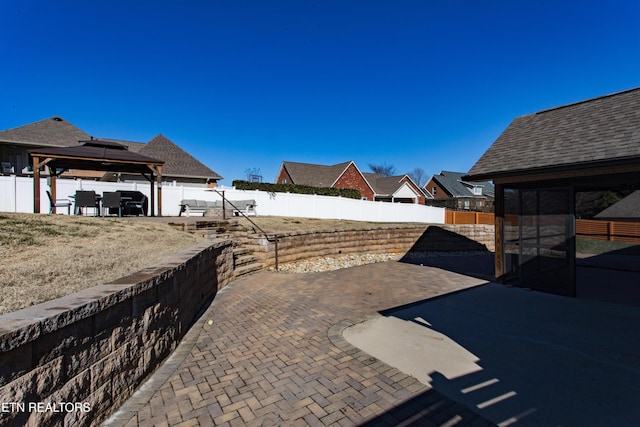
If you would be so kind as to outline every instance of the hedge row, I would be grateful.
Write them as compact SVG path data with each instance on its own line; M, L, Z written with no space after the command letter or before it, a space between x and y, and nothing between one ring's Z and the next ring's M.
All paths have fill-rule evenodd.
M355 199L361 199L361 194L359 190L353 189L346 189L322 187L316 187L303 185L289 184L282 184L260 183L251 182L240 180L236 180L231 183L237 190L257 190L269 192L276 192L303 194L312 194L328 196L337 196Z

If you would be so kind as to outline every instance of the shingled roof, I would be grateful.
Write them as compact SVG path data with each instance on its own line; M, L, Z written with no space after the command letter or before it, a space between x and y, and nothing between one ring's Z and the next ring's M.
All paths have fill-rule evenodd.
M214 179L218 180L223 178L222 177L189 154L164 136L159 134L141 147L137 152L143 155L164 160L163 176L173 176Z
M221 176L209 168L162 135L158 135L147 143L136 142L105 138L100 138L101 141L120 144L128 148L129 152L164 161L163 177L177 177L220 180ZM60 117L54 117L0 132L0 141L38 147L69 147L80 146L80 141L90 140L91 136Z
M354 162L350 161L330 166L284 161L281 166L286 170L294 184L321 187L332 187L338 179L345 171L349 165Z
M615 219L620 221L631 220L637 221L640 217L640 190L638 190L595 215L594 219Z
M59 117L52 117L50 118L0 132L0 141L20 143L22 145L65 147L79 145L79 141L91 139L89 135L72 124Z
M441 171L439 175L435 175L431 178L436 181L443 189L449 193L450 197L494 197L495 193L493 185L489 181L470 183L463 180L464 173L447 171ZM475 186L479 186L482 187L482 195L474 195L471 189Z
M141 173L149 172L149 165L155 166L164 164L162 160L129 151L125 146L113 142L92 139L87 141L81 141L81 145L65 147L40 147L29 150L30 154L43 158L52 158L48 163L49 167L65 169L86 169L100 171L111 171Z
M375 173L363 173L367 181L373 189L377 196L391 196L399 190L405 183L402 179L412 179L408 175L386 176ZM415 188L419 188L416 184Z
M516 118L471 169L465 179L470 180L486 180L498 177L560 169L569 166L597 166L612 160L640 159L640 88L636 88Z

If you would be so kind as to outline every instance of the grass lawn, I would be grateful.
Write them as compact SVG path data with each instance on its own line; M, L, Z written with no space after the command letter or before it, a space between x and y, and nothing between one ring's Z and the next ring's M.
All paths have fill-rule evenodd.
M613 253L621 255L633 255L640 256L640 245L638 244L628 243L616 241L610 241L586 238L576 237L576 253L583 254L591 254L596 255L608 253Z
M56 215L11 214L0 212L0 257L2 264L0 271L0 314L7 313L113 280L154 264L171 254L197 243L201 238L174 229L165 224L121 221L114 219Z

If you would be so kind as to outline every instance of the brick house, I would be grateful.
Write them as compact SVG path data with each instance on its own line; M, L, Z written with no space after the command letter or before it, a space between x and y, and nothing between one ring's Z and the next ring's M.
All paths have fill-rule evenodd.
M330 166L295 162L283 161L276 179L276 183L283 184L293 184L320 187L351 189L359 190L363 199L370 200L374 200L374 191L362 174L353 161L350 161Z
M362 173L353 161L346 162L330 166L313 164L284 161L281 166L276 179L276 183L282 184L286 183L319 187L354 189L359 190L363 199L375 201L400 202L425 204L425 199L430 195L424 193L407 175L388 177L382 175L370 173Z

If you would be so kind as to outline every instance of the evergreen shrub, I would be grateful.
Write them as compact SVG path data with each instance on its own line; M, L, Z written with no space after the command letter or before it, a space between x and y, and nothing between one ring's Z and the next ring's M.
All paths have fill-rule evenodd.
M323 187L317 187L304 185L288 184L259 183L240 180L236 180L231 183L237 190L257 190L275 193L282 192L280 193L313 194L327 196L336 196L355 199L361 199L361 194L359 190L353 189L346 189Z

